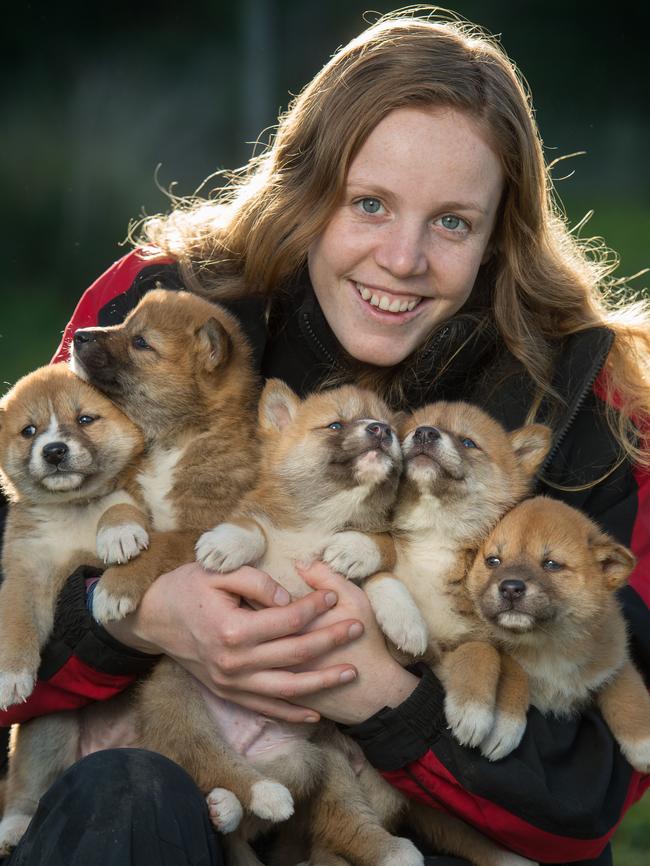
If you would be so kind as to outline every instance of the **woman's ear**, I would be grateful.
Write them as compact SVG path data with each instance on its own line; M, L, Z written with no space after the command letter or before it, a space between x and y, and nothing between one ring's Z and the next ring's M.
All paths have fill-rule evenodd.
M261 428L267 431L282 431L288 427L294 419L301 402L299 398L285 382L279 379L269 379L266 384L260 398L258 417Z

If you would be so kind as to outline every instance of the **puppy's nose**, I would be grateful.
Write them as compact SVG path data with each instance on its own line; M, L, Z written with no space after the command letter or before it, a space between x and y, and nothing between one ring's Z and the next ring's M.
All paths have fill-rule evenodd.
M515 579L505 579L499 585L499 592L504 599L513 600L524 595L526 591L526 585L523 580Z
M76 347L80 347L88 343L96 341L95 333L90 330L81 329L76 331L73 338L73 342Z
M392 431L389 425L381 422L376 422L374 421L366 426L366 432L381 442L392 440Z
M69 450L67 445L62 442L52 442L44 446L42 450L42 454L45 461L54 465L61 463L66 456Z
M414 433L414 440L417 444L422 445L430 444L437 440L441 437L440 431L436 428L431 426L422 426L417 428Z

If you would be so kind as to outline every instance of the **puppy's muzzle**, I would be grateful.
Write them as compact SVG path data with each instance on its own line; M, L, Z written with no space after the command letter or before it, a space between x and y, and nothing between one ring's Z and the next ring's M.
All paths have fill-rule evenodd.
M42 450L42 454L44 461L53 466L57 466L63 462L69 452L68 446L62 442L52 442L44 446Z

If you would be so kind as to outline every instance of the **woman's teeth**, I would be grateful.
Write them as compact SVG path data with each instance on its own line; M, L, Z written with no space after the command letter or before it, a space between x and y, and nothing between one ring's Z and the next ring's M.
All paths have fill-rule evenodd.
M373 292L361 284L356 283L356 288L363 299L379 309L393 313L411 311L421 302L422 298L413 298L409 299L405 298L401 300L395 299L391 301L387 296Z

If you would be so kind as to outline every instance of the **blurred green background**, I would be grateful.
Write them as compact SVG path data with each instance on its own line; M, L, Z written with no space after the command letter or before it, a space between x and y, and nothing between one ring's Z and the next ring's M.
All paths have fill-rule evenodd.
M339 46L363 28L363 14L369 7L382 13L400 4L354 0L242 0L237 3L209 0L96 3L61 0L57 3L23 2L4 9L0 86L2 97L0 184L2 199L2 302L0 308L0 383L12 384L20 375L49 360L79 295L125 248L121 246L130 219L168 209L168 203L153 179L159 163L159 185L187 195L217 168L233 168L246 161L261 130L273 124L278 112ZM530 0L459 0L452 8L496 33L531 85L548 160L583 150L586 155L559 162L553 174L572 225L593 209L594 215L581 236L601 235L621 256L620 276L630 276L650 264L649 80L647 68L650 4L636 0L608 4ZM617 835L616 866L646 866L650 861L650 807L642 803L632 811ZM631 284L643 290L650 281L645 275Z

